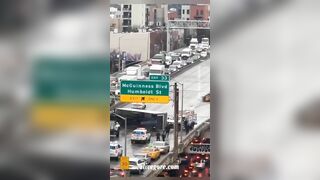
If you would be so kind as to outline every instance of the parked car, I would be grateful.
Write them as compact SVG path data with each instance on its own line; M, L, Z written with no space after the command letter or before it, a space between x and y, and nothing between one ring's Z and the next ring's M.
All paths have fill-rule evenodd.
M119 137L120 131L120 124L116 121L111 120L110 123L110 136L114 136Z
M144 153L147 153L149 157L153 160L155 160L159 158L161 154L160 150L158 148L154 147L146 147L142 149L143 154Z
M148 165L151 163L151 157L147 155L149 154L146 153L137 153L133 155L134 157L142 160Z
M152 143L153 147L155 147L159 149L161 153L168 153L170 150L170 146L168 142L162 141L156 141Z
M177 65L170 65L168 69L169 74L173 74L171 73L178 71Z
M131 108L136 109L146 109L146 104L142 103L132 103L131 106Z
M134 130L131 135L131 143L139 142L143 142L145 143L150 142L151 137L151 133L150 132L149 133L147 129L143 128L138 128Z
M121 145L116 141L112 142L110 144L110 158L117 158L115 159L119 160L123 153L123 149Z
M177 67L178 69L182 68L182 61L178 60L180 61L174 61L172 65L178 66Z
M142 174L144 170L143 167L144 165L145 167L145 162L143 160L136 158L129 158L129 169L130 173L135 173Z

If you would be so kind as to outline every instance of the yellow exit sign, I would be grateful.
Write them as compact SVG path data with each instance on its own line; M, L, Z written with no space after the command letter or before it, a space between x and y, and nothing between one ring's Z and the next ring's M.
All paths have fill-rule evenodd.
M168 96L161 96L143 95L120 95L120 102L129 103L157 103L166 104L170 102L170 97Z
M124 170L128 170L129 168L129 157L125 156L121 156L120 161L120 169Z

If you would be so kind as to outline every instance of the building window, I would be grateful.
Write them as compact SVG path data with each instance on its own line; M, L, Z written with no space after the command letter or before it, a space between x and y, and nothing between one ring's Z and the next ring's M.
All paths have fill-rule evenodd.
M189 18L186 19L189 20Z
M185 14L185 10L183 8L182 13L183 14Z
M203 11L202 9L200 12L200 13L202 16L204 12Z
M189 8L187 11L187 14L189 14Z
M199 15L199 10L197 9L196 11L196 15Z

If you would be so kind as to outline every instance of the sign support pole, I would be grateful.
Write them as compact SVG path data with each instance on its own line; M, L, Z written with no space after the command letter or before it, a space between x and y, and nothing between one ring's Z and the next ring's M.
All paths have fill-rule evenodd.
M179 131L178 126L178 119L179 103L179 91L177 87L177 83L175 83L174 86L174 161L176 161L178 157L178 129Z

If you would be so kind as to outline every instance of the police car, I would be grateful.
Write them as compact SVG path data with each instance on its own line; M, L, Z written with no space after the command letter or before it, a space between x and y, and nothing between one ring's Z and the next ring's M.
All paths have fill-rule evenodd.
M117 160L119 160L123 153L123 149L121 145L116 141L114 141L110 143L110 158L117 158Z
M145 143L150 142L151 137L151 133L148 132L147 129L143 128L138 128L134 130L131 135L131 143L140 142L141 142Z

